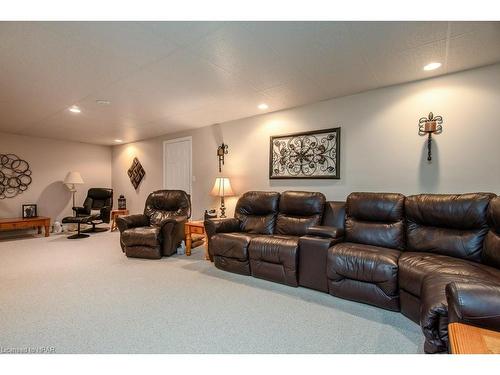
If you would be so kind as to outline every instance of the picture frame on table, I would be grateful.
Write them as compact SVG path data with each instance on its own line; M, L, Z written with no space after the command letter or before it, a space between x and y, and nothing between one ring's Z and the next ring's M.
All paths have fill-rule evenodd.
M22 215L23 219L29 218L33 218L38 216L37 211L37 205L35 204L23 204L22 207Z

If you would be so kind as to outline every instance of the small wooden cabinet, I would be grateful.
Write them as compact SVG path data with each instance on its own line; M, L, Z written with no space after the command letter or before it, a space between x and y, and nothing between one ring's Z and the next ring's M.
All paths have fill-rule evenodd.
M129 210L125 209L117 209L111 211L111 223L110 230L111 232L117 229L116 220L116 218L120 216L124 216L129 215Z

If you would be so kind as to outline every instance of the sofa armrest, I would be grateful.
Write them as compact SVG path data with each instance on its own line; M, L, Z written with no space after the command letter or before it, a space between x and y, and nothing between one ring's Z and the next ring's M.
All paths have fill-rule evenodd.
M72 207L72 210L75 212L76 216L83 215L88 215L90 214L89 210L85 207Z
M100 209L100 218L104 223L108 223L110 222L111 210L111 206L105 206Z
M338 239L343 237L344 233L344 230L340 228L329 226L312 226L308 228L307 227L306 234L309 235L316 236L326 238Z
M163 240L162 250L163 256L169 256L176 252L178 246L184 238L184 232L185 224L189 218L186 216L174 216L165 219L161 221L158 225L161 231Z
M149 221L149 217L145 215L141 214L134 214L136 215L122 216L116 218L116 223L118 228L120 232L122 232L128 229L132 228L145 226L149 226L150 222Z
M452 282L446 285L446 294L448 306L448 317L449 323L458 322L500 331L500 283L477 282L473 283L461 282Z
M239 219L233 218L227 218L225 219L205 219L204 224L205 230L208 241L208 251L210 259L213 263L214 259L212 241L212 237L218 233L241 232L241 223Z
M205 230L209 239L211 237L217 233L221 233L238 232L240 231L240 221L235 218L227 218L223 219L208 219L204 221Z

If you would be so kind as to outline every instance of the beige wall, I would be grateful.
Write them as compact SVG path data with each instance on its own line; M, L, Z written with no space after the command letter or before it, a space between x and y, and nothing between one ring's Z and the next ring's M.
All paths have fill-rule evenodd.
M235 192L240 194L249 190L277 190L297 189L323 192L330 199L343 200L351 191L388 191L405 193L491 191L500 194L500 65L487 67L418 82L390 87L218 125L170 135L135 143L113 147L112 166L115 195L125 193L132 212L141 212L148 192L162 188L162 141L188 135L193 136L193 200L194 218L200 218L205 208L218 206L217 200L208 194L218 173L215 147L223 141L230 146L223 175L230 177ZM341 151L341 180L268 180L269 136L294 132L328 128L342 126ZM426 138L417 135L417 123L419 118L431 112L444 118L444 132L433 139L433 163L427 163ZM147 172L146 179L136 193L125 174L134 156L138 157ZM231 216L236 198L228 201Z
M79 171L85 183L77 187L76 204L80 206L85 198L87 189L91 187L111 187L111 147L98 146L75 142L70 142L40 138L22 136L0 133L0 153L12 153L28 162L32 171L32 182L26 191L15 197L0 200L0 217L16 217L22 214L21 208L23 204L37 204L38 215L50 217L54 220L60 220L65 216L72 215L72 195L62 183L68 171Z

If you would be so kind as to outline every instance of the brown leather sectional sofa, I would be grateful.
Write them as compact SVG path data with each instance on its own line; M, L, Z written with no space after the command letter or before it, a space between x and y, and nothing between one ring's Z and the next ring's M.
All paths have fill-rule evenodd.
M217 268L228 271L261 278L293 286L302 286L329 293L335 296L369 304L402 313L421 326L426 339L424 351L431 353L448 351L447 322L458 321L500 330L500 197L487 193L437 195L425 194L406 197L395 193L351 193L345 202L327 202L321 193L287 191L281 194L274 192L247 192L238 200L234 218L207 220L205 224L209 240L209 253Z

